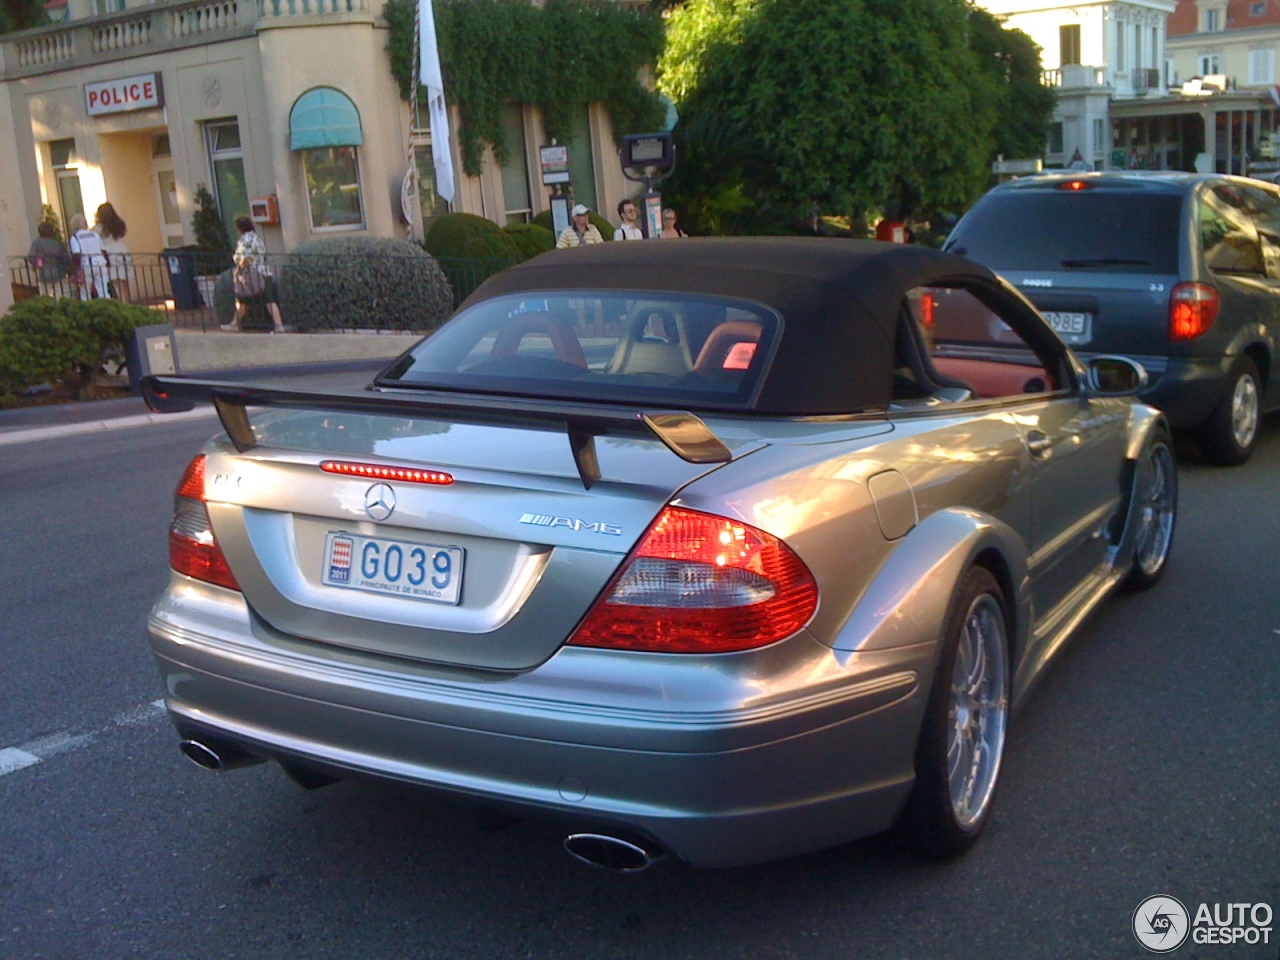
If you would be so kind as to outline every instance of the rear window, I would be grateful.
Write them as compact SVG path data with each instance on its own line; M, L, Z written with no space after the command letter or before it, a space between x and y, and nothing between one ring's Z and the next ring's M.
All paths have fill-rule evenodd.
M1101 189L1077 191L1015 191L989 194L972 209L949 241L946 249L997 270L1071 270L1177 274L1181 196L1150 193L1124 193Z
M675 294L560 290L499 297L477 303L457 315L383 375L381 383L562 399L723 407L751 406L782 326L776 312L757 304L723 298Z

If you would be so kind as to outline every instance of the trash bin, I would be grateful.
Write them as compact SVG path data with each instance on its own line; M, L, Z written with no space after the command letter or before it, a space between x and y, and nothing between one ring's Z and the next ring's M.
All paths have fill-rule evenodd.
M176 309L195 309L204 306L196 282L196 248L195 244L167 249L160 255L161 261L168 275Z

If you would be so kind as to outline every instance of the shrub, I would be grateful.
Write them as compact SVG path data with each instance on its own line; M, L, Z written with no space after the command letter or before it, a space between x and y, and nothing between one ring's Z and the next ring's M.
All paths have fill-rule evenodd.
M593 210L589 212L589 221L596 226L605 241L612 241L615 229L614 225ZM552 212L548 210L539 214L532 219L531 223L553 231L553 239L554 237Z
M532 223L518 223L505 226L501 229L515 242L523 259L527 259L555 248L555 237L551 230L540 225Z
M104 358L111 355L123 355L126 341L136 327L153 323L155 314L143 307L110 299L85 301L36 297L13 306L0 321L0 391L15 392L35 385L65 380L78 386L81 399L88 399L90 385Z
M308 241L296 248L279 274L279 301L283 317L299 331L337 329L430 330L440 325L453 309L453 293L438 263L417 245L402 239L356 236Z
M426 250L435 257L450 258L488 258L513 260L521 258L520 249L515 240L490 220L476 215L463 213L450 213L435 219L426 238Z
M193 196L198 209L193 214L192 225L196 241L196 269L198 274L205 275L215 274L232 266L233 247L228 237L225 225L212 195L204 184L199 184Z

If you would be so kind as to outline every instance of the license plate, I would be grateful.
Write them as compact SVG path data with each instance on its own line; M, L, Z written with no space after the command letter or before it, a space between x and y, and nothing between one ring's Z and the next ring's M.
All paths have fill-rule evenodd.
M1070 344L1076 344L1087 343L1091 337L1091 328L1092 314L1083 312L1044 311L1042 314L1052 327L1064 341Z
M459 603L465 551L457 547L364 536L341 531L327 533L323 563L322 581L325 585L448 604Z

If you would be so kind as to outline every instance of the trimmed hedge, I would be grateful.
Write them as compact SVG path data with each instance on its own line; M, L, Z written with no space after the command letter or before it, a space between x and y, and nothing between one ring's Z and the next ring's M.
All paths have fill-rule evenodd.
M298 246L280 270L278 280L278 299L284 321L299 331L361 329L429 331L441 325L453 310L453 293L440 265L417 245L406 240L357 236L308 241Z
M520 247L510 234L505 232L495 223L481 216L463 213L450 213L435 219L425 239L426 250L433 256L444 258L515 259L521 258Z
M523 258L528 259L555 248L555 237L551 230L534 223L518 223L508 225L502 228L503 232L509 235L519 248Z
M104 359L111 355L124 356L126 342L135 328L156 322L156 315L147 308L110 299L89 300L56 299L40 296L14 305L0 320L0 395L19 392L31 386L66 381L78 387L81 399L88 399L90 386Z

